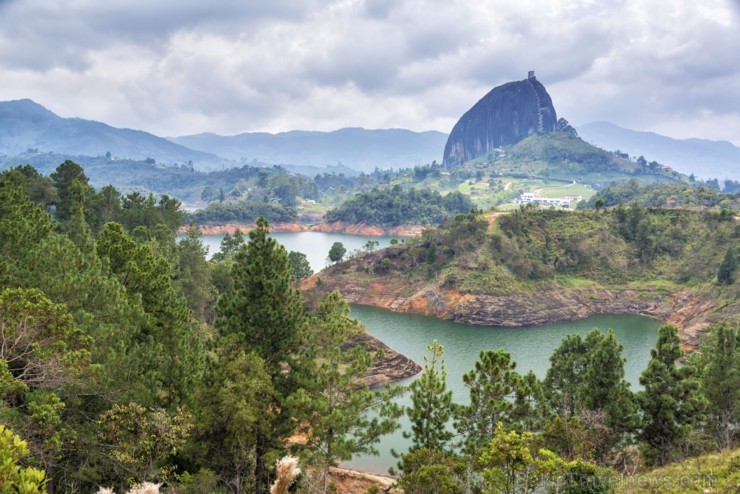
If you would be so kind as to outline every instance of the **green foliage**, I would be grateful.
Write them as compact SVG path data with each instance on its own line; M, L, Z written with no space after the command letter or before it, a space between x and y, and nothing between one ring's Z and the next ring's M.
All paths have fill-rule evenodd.
M203 371L203 355L202 337L192 319L192 314L187 305L187 301L175 291L171 277L171 268L167 260L155 252L157 244L152 242L138 244L128 235L119 223L107 223L98 237L96 251L107 263L112 274L116 275L133 303L140 303L148 317L138 336L159 356L148 363L149 370L144 371L151 380L150 385L152 390L162 403L167 405L188 399Z
M407 494L457 494L465 490L463 458L456 457L450 453L422 448L403 454L399 467L403 474L398 482L398 486Z
M473 209L473 204L468 197L458 192L452 192L443 197L439 192L426 190L417 191L413 188L407 191L398 185L386 189L375 188L368 192L356 194L354 198L345 202L339 207L328 212L326 216L328 221L343 221L351 224L362 223L381 226L396 226L406 224L419 224L424 225L437 224L458 213L465 213Z
M27 443L4 426L0 424L0 493L5 494L40 494L45 492L45 477L43 471L30 467L24 467L19 464L25 456L29 453Z
M707 428L716 442L719 449L728 449L733 445L735 436L740 428L740 332L726 323L721 323L710 328L710 337L706 338L701 347L701 354L693 359L692 364L700 365L700 371L701 392L707 400Z
M309 347L305 356L310 362L310 370L307 374L303 388L291 397L291 408L302 416L306 429L308 452L301 457L307 457L309 464L314 464L322 473L321 492L328 493L329 479L329 467L336 465L338 461L349 460L358 453L378 454L375 445L382 435L390 433L398 428L397 420L403 410L391 401L403 390L395 387L384 391L370 390L362 379L379 355L352 341L362 333L362 328L349 317L349 306L336 291L325 295L310 322Z
M293 287L287 252L274 238L269 237L269 225L266 219L259 217L256 228L249 233L250 242L238 252L232 268L233 292L222 295L217 304L217 326L223 335L236 334L246 347L253 350L264 359L271 373L278 371L280 365L299 344L303 327L303 314L299 294Z
M328 258L331 262L336 263L341 261L346 253L346 249L344 245L340 242L334 242L328 253Z
M181 408L169 413L162 409L148 409L136 403L115 405L101 416L98 422L101 442L110 448L109 457L113 460L120 483L132 485L147 481L166 481L171 479L173 475L172 457L184 446L192 427L191 415Z
M662 325L659 331L659 337L655 347L651 352L651 359L646 370L641 374L640 383L645 389L637 395L642 413L642 425L640 436L647 446L649 455L658 465L663 466L675 454L675 449L702 417L705 404L702 397L697 393L699 383L694 377L694 368L690 365L679 367L676 361L683 356L676 326Z
M177 243L177 252L178 264L175 275L174 284L177 290L186 300L190 309L197 315L200 320L204 320L208 318L212 304L215 302L215 288L211 281L211 271L206 258L208 249L201 240L202 234L200 230L195 224L191 223L184 238Z
M427 347L430 357L424 356L423 373L409 385L412 406L406 410L411 423L411 431L404 431L403 436L412 440L411 451L423 448L434 451L445 451L453 435L447 427L453 412L452 394L446 387L446 372L443 357L444 350L442 346L435 339L432 344Z
M514 402L520 388L523 384L521 376L515 371L516 363L511 360L510 355L502 350L496 351L481 351L479 359L475 364L474 369L463 376L464 383L469 388L470 398L469 405L459 407L455 413L455 427L463 436L465 440L466 450L472 453L483 447L491 439L498 423L503 423L507 426L512 426L514 421Z
M305 254L300 252L292 251L288 255L288 259L290 266L291 273L295 279L295 280L299 282L304 279L309 277L314 273Z
M0 174L0 283L4 286L12 286L14 280L18 275L18 263L24 259L30 247L36 245L49 234L54 225L50 221L50 216L39 206L31 202L20 186L15 183L10 173L6 171Z
M717 189L702 183L688 183L684 182L668 183L648 183L642 184L634 178L626 182L613 184L600 191L588 200L579 205L577 209L600 209L595 206L600 200L602 207L615 207L620 204L626 204L636 203L644 207L684 208L693 209L713 208L717 207L733 209L740 207L740 197L736 194L722 193Z
M16 378L32 388L58 389L69 384L83 374L90 364L90 353L88 349L92 341L78 329L64 305L52 303L39 289L4 289L0 295L0 358L6 363L9 370Z
M514 431L506 432L501 424L498 424L488 448L483 451L479 459L482 469L482 476L485 482L485 492L508 494L520 493L525 494L534 492L556 477L563 468L563 461L555 454L545 449L535 450L535 436L529 432L518 433Z
M263 217L272 222L292 222L297 221L297 214L295 208L267 202L259 202L245 201L243 202L227 202L213 203L191 215L191 219L198 223L219 222L241 222L248 223L255 222L257 218Z
M582 181L585 177L587 183L600 176L624 176L632 173L639 168L635 163L614 156L610 153L595 147L575 136L563 125L564 131L541 134L534 134L520 141L507 150L506 156L495 163L497 167L505 168L510 172L547 177L568 179L572 180L578 178Z
M290 364L301 343L304 331L304 317L299 293L294 288L286 250L273 238L269 237L269 223L261 216L256 223L257 227L249 233L250 242L238 252L232 268L233 290L220 296L216 309L216 325L222 336L234 335L239 342L262 359L276 393L270 406L280 410L270 422L270 428L257 432L255 450L255 492L261 494L266 487L264 459L269 447L282 447L281 440L291 433L293 425L284 402L294 389L293 375Z
M735 273L737 265L734 254L734 247L732 246L728 248L724 258L717 272L717 281L721 284L730 285L734 283L735 279Z
M120 211L114 220L119 222L131 231L137 227L142 227L151 232L159 225L165 225L168 231L173 233L184 223L185 213L181 208L181 201L163 194L158 200L150 193L147 197L135 192L123 197Z
M578 335L568 335L550 357L551 366L548 370L544 383L550 405L560 419L549 423L550 432L560 428L565 445L579 437L590 436L591 440L581 442L590 446L582 450L603 458L610 449L619 444L636 425L636 406L634 398L624 378L624 359L621 354L623 348L617 341L612 330L606 335L594 329L583 339ZM572 451L571 446L564 446L563 450Z
M50 175L52 182L58 193L58 198L55 203L56 207L55 216L58 221L65 221L70 219L74 211L81 207L89 205L94 191L89 185L89 181L82 167L74 162L68 160L58 166L55 172Z
M268 434L276 418L275 404L278 397L271 378L261 357L245 349L234 334L220 340L210 367L209 375L198 395L197 421L194 432L195 444L200 445L196 458L200 464L219 472L225 483L231 485L248 485L255 467L254 451L259 436Z

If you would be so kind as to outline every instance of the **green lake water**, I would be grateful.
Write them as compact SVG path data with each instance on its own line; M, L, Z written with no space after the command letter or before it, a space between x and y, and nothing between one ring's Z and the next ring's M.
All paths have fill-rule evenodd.
M584 335L595 327L605 331L611 328L624 348L623 355L626 359L625 371L627 380L636 390L640 374L646 366L657 338L660 321L648 317L623 315L597 316L579 321L520 328L501 328L470 326L418 315L404 314L366 306L352 306L352 316L364 324L368 332L395 350L411 358L421 365L428 345L435 339L444 346L448 387L453 393L453 400L460 403L468 402L468 393L462 382L462 375L472 369L482 350L503 349L511 354L519 372L524 374L531 370L539 377L543 378L549 366L549 357L565 336L572 333ZM379 447L380 456L361 456L341 465L349 468L383 474L398 461L390 454L391 447L400 453L406 451L410 443L398 433L384 437ZM404 418L401 428L410 430L410 423ZM407 394L399 403L411 405Z
M318 272L327 266L327 258L329 250L335 242L342 242L347 251L346 257L358 250L362 250L368 241L377 241L381 248L390 245L390 237L370 237L337 233L303 232L299 233L272 233L271 236L280 242L288 252L293 251L301 252L305 254L314 272ZM203 235L202 242L209 248L208 257L220 251L220 245L224 235Z
M421 365L428 345L435 339L444 346L448 385L456 402L466 402L468 397L462 382L462 375L472 369L481 350L502 349L511 354L519 372L524 374L531 370L542 379L549 366L549 356L567 334L576 333L584 335L594 328L604 330L613 329L620 343L624 346L623 355L626 359L626 378L636 390L639 377L650 357L650 350L656 342L660 321L646 317L622 315L598 316L579 321L522 328L501 328L470 326L418 315L404 314L366 306L352 306L352 316L364 324L368 332L395 350L409 357ZM343 234L307 232L303 233L277 233L271 234L289 250L304 252L315 272L325 267L328 252L334 242L342 242L350 253L355 250L361 250L369 240L379 241L381 247L389 245L390 237L374 238ZM380 456L359 456L341 466L381 474L386 474L388 468L395 465L397 460L390 455L390 448L404 453L410 444L398 433L384 438L379 446ZM203 241L209 248L209 256L219 251L222 235L203 235ZM399 401L406 406L410 404L408 395ZM410 430L409 422L403 419L402 429Z

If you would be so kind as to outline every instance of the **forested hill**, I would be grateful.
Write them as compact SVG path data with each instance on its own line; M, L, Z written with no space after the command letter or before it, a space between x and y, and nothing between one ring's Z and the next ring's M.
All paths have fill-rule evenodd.
M739 285L733 282L740 235L737 213L725 210L721 212L699 212L683 210L648 209L636 204L595 212L569 212L525 207L514 212L459 215L417 238L336 266L321 275L326 287L343 287L343 293L352 301L372 304L374 283L385 288L384 300L398 310L418 311L444 318L485 325L523 325L582 318L595 313L643 313L668 318L691 299L699 305L705 302L704 310L687 316L684 327L700 329L705 322L725 319L738 322L740 308L735 302ZM374 272L372 279L355 278L354 272ZM674 296L685 291L687 298L681 302Z
M199 169L219 169L225 166L234 166L229 160L204 152L191 149L146 132L138 130L114 128L104 123L77 118L62 118L40 105L28 99L0 102L0 154L17 155L31 149L39 150L43 153L50 152L72 155L103 156L108 154L119 159L143 160L149 158L167 164L193 162Z
M326 213L326 219L331 222L340 221L352 224L364 223L364 224L388 227L403 225L436 225L456 214L468 212L475 207L468 197L456 191L443 196L435 191L422 190L418 191L413 188L407 191L398 185L391 188L375 188L368 192L356 194L354 198L348 200L338 207Z
M612 185L600 191L585 202L578 205L579 209L594 209L598 202L599 208L617 206L621 203L625 205L632 202L636 202L645 207L663 207L697 209L717 208L735 210L740 210L740 183L726 179L724 192L719 190L719 182L715 180L710 183L698 182L679 182L667 184L651 184L641 185L635 178L626 182Z

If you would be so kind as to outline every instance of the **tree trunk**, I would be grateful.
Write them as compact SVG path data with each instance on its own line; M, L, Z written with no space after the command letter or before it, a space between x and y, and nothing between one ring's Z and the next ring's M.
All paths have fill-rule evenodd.
M266 452L266 438L260 433L257 438L255 454L255 494L266 494L266 473L265 471L264 460Z

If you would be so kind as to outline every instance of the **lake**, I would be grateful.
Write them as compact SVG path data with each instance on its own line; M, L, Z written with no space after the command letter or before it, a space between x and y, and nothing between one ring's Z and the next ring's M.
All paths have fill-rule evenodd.
M517 364L517 371L524 375L531 370L540 378L544 378L549 365L549 357L565 336L574 333L584 336L595 327L604 330L613 329L618 340L624 346L623 355L626 359L625 369L626 379L632 386L633 391L638 387L639 377L650 359L650 350L656 343L660 321L648 317L625 315L596 316L580 321L519 328L502 328L471 326L418 315L391 312L380 308L353 305L351 316L364 324L368 332L394 349L422 365L427 346L435 339L444 347L444 359L446 364L448 389L452 391L454 401L465 404L468 400L468 389L463 385L462 376L473 368L481 350L502 349L509 353ZM400 431L393 435L384 437L379 447L380 456L362 456L343 463L344 467L386 475L388 467L395 466L397 461L390 453L391 448L404 453L411 442L402 438ZM401 429L410 430L410 423L404 418ZM411 405L408 393L399 403Z
M270 235L282 244L288 252L293 251L301 252L305 254L314 272L318 272L327 266L327 258L329 250L335 242L341 242L345 247L347 251L346 257L355 251L362 250L369 241L375 241L379 243L379 247L389 246L391 237L370 237L337 233L306 232L298 233L274 233ZM208 257L220 251L220 245L224 235L203 235L202 242L209 248Z
M519 372L524 375L531 369L538 377L543 378L549 366L549 357L565 336L572 333L584 335L594 328L604 330L613 329L620 343L624 346L623 355L626 359L626 378L636 390L640 375L650 358L650 350L657 340L660 321L648 317L623 315L598 316L579 321L521 328L502 328L470 326L418 315L396 313L372 307L354 305L351 316L364 324L368 332L395 350L422 364L427 346L435 339L444 346L448 385L456 402L467 402L468 393L462 382L462 375L473 368L481 350L503 349L511 354ZM350 235L313 232L297 233L277 233L271 234L289 250L304 252L316 272L325 266L329 249L334 242L342 242L348 251L361 250L369 240L379 241L381 247L389 245L390 237L375 238ZM389 466L395 466L397 460L391 456L390 449L405 453L410 442L403 439L400 432L384 438L379 446L380 456L362 456L343 463L344 467L386 475ZM203 235L203 242L210 247L209 255L218 252L223 235ZM407 394L399 403L409 405L410 401ZM410 430L408 420L403 420L402 429Z

